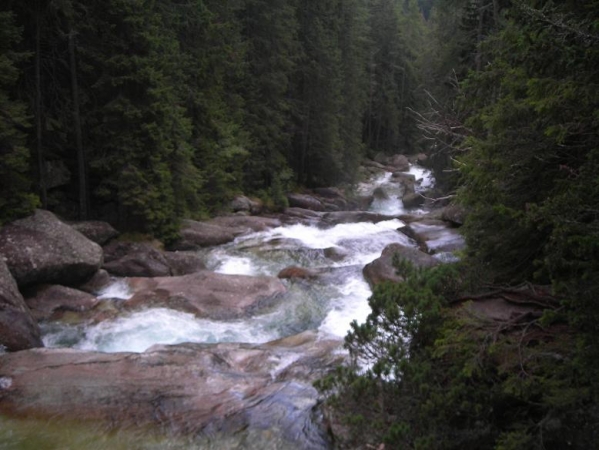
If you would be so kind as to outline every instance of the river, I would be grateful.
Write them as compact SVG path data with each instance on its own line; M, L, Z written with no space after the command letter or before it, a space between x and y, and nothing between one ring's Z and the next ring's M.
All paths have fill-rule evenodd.
M365 265L380 256L383 249L392 242L415 247L415 242L396 230L404 224L398 218L375 223L344 223L325 228L318 224L297 224L284 226L239 237L232 243L200 251L208 269L224 274L259 275L275 276L283 269L292 265L306 268L319 276L312 280L285 280L288 290L283 301L256 315L238 320L218 320L200 319L191 314L162 307L152 308L128 313L116 319L91 325L71 325L57 322L42 324L44 344L48 347L65 347L103 353L132 352L141 353L158 344L200 343L205 344L230 343L261 344L313 330L317 341L337 341L335 352L343 353L342 343L352 321L364 321L370 311L368 301L371 291L361 272ZM269 430L268 424L247 427L246 431L230 436L226 433L217 433L212 436L175 437L132 430L106 433L104 429L60 422L7 419L0 419L0 449L40 449L69 448L78 449L115 448L328 448L330 441L317 422L322 419L314 414L293 416L298 411L311 411L319 399L303 385L292 380L276 395L288 397L271 400L276 405L294 403L294 407L281 413L289 417L289 423L283 420L280 433ZM422 210L405 211L401 201L399 184L391 179L391 173L384 173L358 186L359 194L371 194L377 188L383 188L388 195L371 203L370 211L396 216L406 213L416 214L426 212ZM115 279L112 285L97 294L118 303L132 295L125 279ZM430 172L413 165L410 171L420 181L416 190L429 189L433 183ZM277 360L276 371L280 372L303 355L286 353ZM304 409L295 406L299 401L311 403ZM259 421L277 420L264 413ZM294 421L304 423L296 431Z

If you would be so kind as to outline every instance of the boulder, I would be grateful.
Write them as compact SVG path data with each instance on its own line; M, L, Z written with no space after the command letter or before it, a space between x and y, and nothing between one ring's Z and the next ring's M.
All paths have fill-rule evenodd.
M3 347L9 351L18 351L43 346L40 336L40 331L38 326L18 289L16 282L12 276L3 258L0 257L0 347Z
M155 346L143 353L98 353L67 349L39 349L3 355L0 361L0 412L4 414L17 413L56 421L60 424L69 419L83 421L98 426L134 428L142 433L150 427L170 433L212 438L220 432L227 436L268 431L271 442L279 442L278 448L303 448L318 449L331 448L329 438L317 412L321 396L311 383L316 379L324 376L334 367L342 362L344 357L337 352L339 341L317 339L316 333L306 333L264 345L236 344L181 344L174 346Z
M84 221L80 222L74 222L69 224L75 229L92 241L100 245L104 245L119 234L117 230L112 227L109 223L100 221Z
M259 214L264 210L264 204L260 200L252 199L242 195L236 197L229 203L229 207L231 211L235 212L239 212L249 214Z
M374 199L381 200L386 200L390 199L388 194L383 187L379 186L374 189L373 194Z
M177 242L170 246L170 250L196 250L205 247L220 245L231 242L238 236L248 232L248 229L244 227L235 227L221 226L214 223L200 222L189 220L182 220L181 237Z
M416 177L412 174L401 172L393 172L392 179L396 181L403 186L404 190L404 194L411 193L415 193Z
M89 280L82 284L77 286L77 289L88 293L95 294L99 292L110 284L111 282L110 276L106 270L101 269L95 273Z
M171 269L168 262L162 252L153 247L150 243L113 242L104 248L106 261L102 268L114 276L127 277L154 277L171 275Z
M403 278L397 274L393 263L393 259L396 254L401 259L408 261L417 267L432 267L441 263L438 260L427 254L415 248L395 243L387 246L383 251L380 257L365 266L363 270L364 276L370 285L373 286L384 281L398 282L402 282Z
M464 224L466 217L467 213L465 208L460 205L455 205L450 205L442 209L442 220L449 222L455 225L460 226Z
M277 277L281 279L312 279L318 277L318 273L312 270L296 266L291 266L281 270L278 274Z
M256 216L223 216L215 217L206 223L228 228L237 229L247 228L247 232L253 231L254 232L258 232L281 226L281 221L275 218Z
M452 252L464 248L465 242L458 230L454 228L448 227L446 222L439 220L425 219L420 221L415 221L401 228L400 231L415 240L419 245L422 250L432 254L444 252Z
M88 293L67 287L58 285L40 285L31 290L27 294L26 302L36 320L58 319L59 314L66 311L83 312L89 311L97 305L98 301L95 296Z
M386 164L394 170L392 171L397 171L404 172L410 170L410 164L406 156L399 154L391 156L387 159Z
M103 260L103 255L101 247L88 239L72 227L60 221L52 213L42 210L36 210L32 216L9 223L0 229L0 254L4 255L8 266L19 286L44 283L56 283L68 285L73 285L88 279L100 268Z
M192 313L199 317L227 320L251 315L256 311L271 305L286 292L286 288L278 278L265 276L259 277L223 274L206 271L202 271L187 275L175 277L141 278L130 278L129 283L133 292L133 296L124 302L125 307L132 309L147 306L155 306L159 305Z
M291 208L286 208L280 217L281 222L287 224L295 224L299 223L311 225L317 223L321 220L325 213L302 208L293 207Z
M417 193L409 192L407 192L402 198L402 200L404 207L408 208L412 208L420 206L424 204L425 200L425 198L421 195Z
M428 159L427 155L423 153L420 153L408 156L408 159L411 164L417 164L422 165L426 163Z
M305 194L293 193L288 193L287 197L290 207L297 207L311 210L316 211L322 211L325 209L324 206L320 200L313 196Z
M342 211L340 212L330 212L325 214L322 219L322 223L325 225L332 226L344 223L351 223L366 222L377 223L383 221L395 219L397 217L366 211Z
M163 255L170 268L171 275L178 276L194 273L206 269L206 266L203 259L196 253L192 252L164 252Z

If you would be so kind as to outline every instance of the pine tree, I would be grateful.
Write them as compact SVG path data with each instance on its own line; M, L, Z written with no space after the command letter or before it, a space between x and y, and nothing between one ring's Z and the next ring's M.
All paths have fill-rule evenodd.
M30 56L25 53L15 51L15 45L20 41L20 30L15 24L14 15L9 11L0 11L0 184L0 226L4 223L20 217L29 214L38 203L37 197L31 193L31 177L29 163L29 151L26 145L26 138L30 128L29 118L26 112L26 105L15 97L14 89L19 76L17 65Z

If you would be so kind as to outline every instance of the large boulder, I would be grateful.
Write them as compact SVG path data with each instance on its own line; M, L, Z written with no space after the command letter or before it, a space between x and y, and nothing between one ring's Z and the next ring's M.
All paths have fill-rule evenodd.
M288 193L287 197L290 207L295 207L307 209L315 211L324 211L325 209L324 205L320 200L313 196L305 194L293 193Z
M194 273L206 269L205 261L195 252L164 252L163 255L170 268L171 275L178 276Z
M237 237L248 232L247 227L237 227L221 226L215 223L200 222L191 220L182 220L182 227L180 232L181 238L170 247L171 250L197 250L201 248L225 244L231 242Z
M140 278L130 278L129 282L134 294L130 299L125 301L125 307L134 309L145 306L154 306L159 305L192 313L199 317L207 317L213 319L233 319L251 315L257 311L272 304L286 292L286 288L278 278L264 276L258 277L222 274L208 271L200 271L192 274L176 277Z
M186 434L198 439L204 435L212 438L220 432L230 437L245 433L246 437L257 432L268 432L271 442L278 442L277 448L298 448L321 449L330 448L329 439L317 411L321 397L311 382L324 376L345 358L337 351L340 341L318 339L315 333L308 332L265 345L235 344L182 344L174 346L155 346L143 353L97 353L68 349L40 349L4 355L0 359L0 412L6 414L17 413L62 422L69 419L88 422L98 426L134 428L141 433L151 427L170 433ZM250 448L265 448L264 444Z
M415 192L416 178L413 174L406 173L402 172L394 172L391 178L401 184L403 188L403 192L406 194Z
M460 205L454 205L449 205L442 209L442 219L455 225L460 226L464 224L466 218L467 212L465 208Z
M62 222L52 213L42 210L36 210L34 215L8 224L0 229L0 254L6 258L6 263L19 286L43 283L54 283L71 285L84 281L93 275L102 265L103 255L101 247L88 239L72 227Z
M416 267L432 267L440 264L440 261L429 255L415 248L394 243L386 246L380 257L365 266L363 270L364 276L370 285L373 286L384 281L398 282L402 282L403 278L397 274L393 262L395 256L402 260L405 260L411 263Z
M30 309L35 319L39 321L42 320L55 319L62 313L67 311L78 312L84 312L92 310L98 304L98 300L95 296L85 292L64 286L56 285L39 285L27 293L26 303Z
M232 211L237 213L252 214L260 214L264 208L264 204L260 201L255 199L251 199L245 196L240 195L236 197L229 203L229 207Z
M410 164L407 157L401 154L397 154L389 157L386 162L388 166L392 168L394 172L397 171L404 172L410 170Z
M145 243L113 242L104 248L106 263L102 266L106 271L115 276L126 277L152 277L167 276L171 275L171 269L168 262L161 251L155 248L151 244Z
M4 260L0 256L0 347L3 347L10 351L16 351L43 346L40 336L40 331L38 326L18 289L17 285L8 268Z
M101 221L82 221L80 222L74 222L69 224L75 229L92 241L100 245L103 245L120 234L118 231L112 227L109 223Z

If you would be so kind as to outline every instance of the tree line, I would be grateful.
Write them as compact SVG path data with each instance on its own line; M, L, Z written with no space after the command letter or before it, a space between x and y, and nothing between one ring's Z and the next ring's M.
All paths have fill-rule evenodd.
M361 157L379 152L409 151L416 147L415 120L407 111L417 103L418 80L416 47L423 21L417 4L407 0L147 0L37 0L29 2L6 0L0 7L0 224L26 214L39 204L68 218L102 218L126 230L146 231L166 240L174 238L180 217L201 217L215 212L234 195L244 191L280 206L285 204L284 192L294 186L321 186L354 182Z

